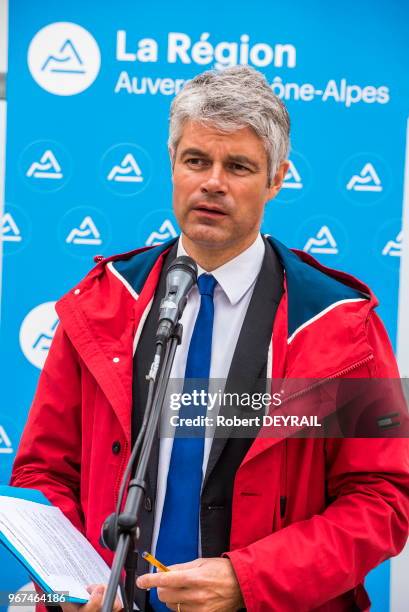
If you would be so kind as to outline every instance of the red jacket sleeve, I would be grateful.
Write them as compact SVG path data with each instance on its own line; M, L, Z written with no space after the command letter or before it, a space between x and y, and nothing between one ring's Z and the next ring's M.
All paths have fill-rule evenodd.
M405 544L409 530L409 448L408 439L328 439L325 446L327 471L326 484L330 503L322 513L292 524L243 548L228 553L241 587L247 610L254 612L273 610L287 612L312 610L356 587L371 569L386 559L399 553ZM382 325L376 315L371 315L368 324L368 339L374 351L374 376L397 376L395 361L390 344Z
M51 503L59 507L77 528L83 532L83 519L80 503L81 423L81 385L80 366L76 352L59 324L42 373L40 377L38 387L20 443L14 464L10 485L41 490Z

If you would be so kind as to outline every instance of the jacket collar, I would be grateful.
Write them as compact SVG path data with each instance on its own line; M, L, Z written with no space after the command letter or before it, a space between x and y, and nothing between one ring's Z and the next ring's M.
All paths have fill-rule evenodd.
M348 302L371 301L371 307L377 306L377 301L368 287L350 275L326 267L307 254L301 251L290 250L278 240L268 236L267 241L277 254L285 272L288 301L287 305L288 319L287 332L289 345L299 332L337 306ZM108 266L128 290L133 297L137 300L143 288L150 272L160 255L169 250L176 242L177 237L159 246L132 252L124 257L117 256L108 261Z
M173 239L163 245L142 249L103 260L71 291L59 301L56 307L63 327L80 356L97 380L123 425L130 440L130 418L132 391L132 347L134 339L139 333L150 307L163 264L163 257L177 240ZM291 251L278 241L269 237L268 242L278 255L284 270L286 288L278 309L273 332L273 372L276 376L311 377L327 376L329 363L338 369L369 352L369 348L366 342L365 323L369 311L377 303L367 287L349 275L326 268L304 253ZM351 317L347 321L344 314L341 326L327 325L324 317L331 311L333 316L351 307ZM345 342L345 333L350 338L349 344ZM303 359L298 359L301 349ZM305 359L310 354L315 358Z
M161 245L136 250L129 253L124 256L122 255L112 257L106 260L108 266L111 270L124 285L135 299L137 300L145 285L148 277L152 269L162 254L168 251L176 243L177 237Z
M285 271L288 296L288 344L292 341L299 332L335 307L344 303L368 300L371 296L370 289L355 279L345 274L325 267L313 258L301 251L291 251L280 242L268 236L269 242L279 257Z

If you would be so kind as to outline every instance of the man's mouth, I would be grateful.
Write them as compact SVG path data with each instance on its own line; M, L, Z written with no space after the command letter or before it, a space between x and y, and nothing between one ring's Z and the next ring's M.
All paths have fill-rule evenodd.
M194 210L200 214L202 214L211 217L221 217L226 216L227 213L221 208L216 206L210 205L200 204L195 207Z

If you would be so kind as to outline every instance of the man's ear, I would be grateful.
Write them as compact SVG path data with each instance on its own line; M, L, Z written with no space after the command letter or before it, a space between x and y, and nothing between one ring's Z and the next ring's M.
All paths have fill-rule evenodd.
M170 160L171 168L172 176L173 174L175 159L176 152L174 148L172 147L168 147L168 149Z
M273 199L277 195L281 188L286 175L289 168L289 161L284 159L281 163L275 175L269 188L270 195L268 199Z

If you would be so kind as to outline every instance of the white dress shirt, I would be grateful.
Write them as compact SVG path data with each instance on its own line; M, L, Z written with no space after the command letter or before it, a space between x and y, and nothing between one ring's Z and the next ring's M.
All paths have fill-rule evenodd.
M254 243L238 256L211 272L217 282L214 293L214 313L210 373L210 380L227 378L241 328L264 257L265 246L260 233ZM200 294L196 284L189 293L186 306L180 321L183 327L182 343L177 348L170 379L184 379L189 346L200 305ZM173 437L161 437L160 442L155 515L152 545L152 551L155 555L166 491L168 473L173 444ZM203 477L205 473L212 443L212 437L206 432L202 470ZM177 256L187 254L179 238ZM207 272L198 266L198 275ZM199 536L199 553L200 551L200 534ZM169 416L164 414L165 420Z

